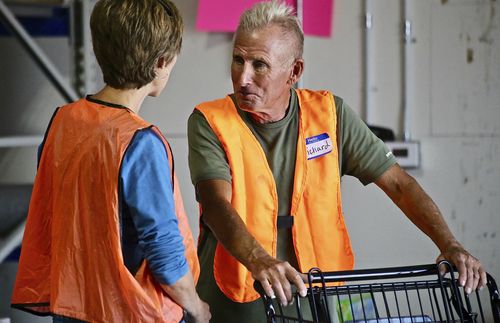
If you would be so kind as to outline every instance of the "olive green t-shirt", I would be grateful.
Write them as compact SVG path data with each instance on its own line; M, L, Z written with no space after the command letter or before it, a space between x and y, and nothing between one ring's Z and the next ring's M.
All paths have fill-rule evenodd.
M337 113L337 135L339 151L339 164L341 168L341 174L356 176L365 186L374 181L391 166L397 162L383 142L374 135L365 124L340 97L334 96ZM278 198L278 215L289 215L294 176L299 118L299 106L296 92L292 88L289 107L284 118L276 122L264 124L255 123L248 113L238 108L238 113L262 146L276 183ZM197 288L202 298L209 301L214 322L228 322L237 320L241 323L265 321L263 306L260 301L245 304L233 303L220 292L213 277L213 262L217 241L208 228L204 228L199 241L198 254L201 267L200 277ZM219 140L200 111L196 110L191 114L188 122L189 164L193 185L205 180L220 179L231 182L231 173L225 152ZM297 269L297 264L290 229L279 229L278 235L277 258L288 262Z

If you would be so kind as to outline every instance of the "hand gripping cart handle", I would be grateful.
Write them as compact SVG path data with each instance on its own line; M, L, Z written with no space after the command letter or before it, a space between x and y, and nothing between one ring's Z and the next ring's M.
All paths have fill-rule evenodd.
M499 292L495 281L488 273L487 278L487 289L467 295L457 282L457 272L450 263L444 261L437 264L330 272L323 272L315 267L308 272L308 292L306 297L302 298L294 291L294 304L284 307L279 302L266 296L260 284L256 281L255 288L262 296L266 316L269 323L290 322L318 323L328 322L355 323L362 322L371 323L378 322L383 323L462 322L500 323L500 307ZM443 276L439 274L439 265L445 266L448 272Z

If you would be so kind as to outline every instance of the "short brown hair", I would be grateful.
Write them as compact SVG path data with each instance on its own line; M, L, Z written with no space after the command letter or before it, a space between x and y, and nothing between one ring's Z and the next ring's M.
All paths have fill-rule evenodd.
M91 16L90 25L94 52L103 74L104 82L111 87L119 89L128 89L139 88L151 82L155 77L155 65L160 57L164 57L168 64L179 54L182 42L183 23L181 15L175 5L169 0L100 0L96 3Z

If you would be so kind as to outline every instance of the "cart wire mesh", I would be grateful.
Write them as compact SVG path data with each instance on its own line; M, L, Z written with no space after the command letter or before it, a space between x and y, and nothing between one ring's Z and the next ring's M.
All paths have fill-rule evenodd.
M487 273L487 289L466 294L463 287L459 287L456 279L458 275L455 268L449 262L443 261L438 264L330 272L323 272L315 267L308 272L308 295L303 298L294 291L292 305L282 306L278 301L265 295L261 287L256 283L256 288L261 294L268 323L292 322L317 323L328 323L339 322L344 323L373 322L388 323L451 322L465 322L500 323L500 304L498 288L494 279ZM440 266L445 266L447 273L442 276L439 271Z

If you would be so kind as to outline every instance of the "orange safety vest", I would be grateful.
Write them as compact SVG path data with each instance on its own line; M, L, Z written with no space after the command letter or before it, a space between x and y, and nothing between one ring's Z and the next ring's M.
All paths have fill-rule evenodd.
M302 272L306 271L313 267L318 267L325 271L348 270L353 268L354 260L349 237L344 222L341 204L340 181L336 133L336 109L332 94L324 91L297 90L299 102L299 128L293 194L291 200L291 215L294 221L292 232L294 248L298 263ZM232 176L232 198L231 203L247 227L249 231L270 255L276 258L278 202L276 186L264 152L258 141L240 116L231 98L228 96L223 99L204 103L196 107L204 116L220 141L227 156ZM253 287L253 279L250 272L232 256L218 243L216 249L214 264L214 277L220 289L227 297L236 302L250 302L260 297Z
M145 260L134 277L124 265L121 249L119 211L120 207L118 190L120 169L124 154L137 131L150 127L162 138L173 172L172 157L168 144L159 131L126 108L105 106L82 99L74 103L61 107L54 115L47 131L33 190L15 285L12 298L12 306L39 315L54 314L91 322L179 322L183 315L183 309L169 298L160 285L154 279ZM176 213L185 248L185 253L193 276L196 281L199 274L199 265L194 242L185 213L177 179L172 172Z

